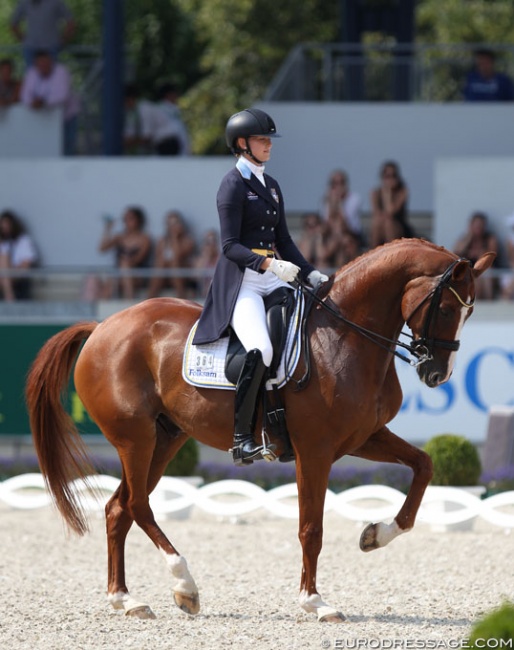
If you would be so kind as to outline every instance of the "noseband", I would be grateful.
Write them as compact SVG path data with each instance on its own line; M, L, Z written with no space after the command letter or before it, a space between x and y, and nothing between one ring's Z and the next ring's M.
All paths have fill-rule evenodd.
M439 306L442 293L444 289L448 289L457 299L461 305L467 309L473 308L474 300L468 303L464 301L450 283L454 268L461 261L470 262L464 258L458 258L448 267L441 276L437 285L414 309L406 321L407 325L418 310L430 299L430 304L423 324L421 337L416 339L411 335L405 332L400 333L412 339L411 343L403 343L402 341L390 339L357 324L343 316L338 307L329 297L324 300L320 298L303 283L295 283L306 295L333 316L347 325L380 347L386 350L412 366L417 367L433 358L433 352L436 347L456 352L460 346L460 341L435 338L429 336L429 331ZM398 346L403 348L416 358L412 359L397 350ZM298 384L302 383L306 378L302 379Z

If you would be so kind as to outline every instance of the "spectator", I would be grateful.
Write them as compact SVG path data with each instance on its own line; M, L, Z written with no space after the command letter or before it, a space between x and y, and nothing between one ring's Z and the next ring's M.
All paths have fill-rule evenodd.
M16 6L11 16L11 29L16 39L22 42L25 61L27 68L33 65L36 52L42 50L48 51L52 59L56 60L58 53L73 37L75 29L75 23L71 12L66 3L61 0L20 0ZM23 22L25 26L25 32L22 28Z
M179 137L176 117L171 117L161 106L141 98L137 87L129 84L125 89L124 101L125 109L124 140L125 153L132 154L154 154L166 156L171 155L180 155L182 144Z
M218 260L220 255L220 246L218 232L212 229L205 232L199 254L195 261L194 266L198 269L211 269L213 273ZM203 277L199 282L200 292L201 296L205 297L211 282L212 275L211 277Z
M319 268L324 268L326 264L325 238L328 231L328 224L324 223L319 214L315 212L308 212L303 215L301 232L297 244L298 248L306 260L312 265Z
M73 92L71 82L71 76L67 67L60 63L55 62L48 51L42 50L35 54L34 64L24 75L21 91L21 101L27 106L35 110L41 110L49 108L62 108L63 114L63 125L64 151L65 155L72 155L75 151L75 145L77 122L77 115L79 111L79 104L77 96Z
M485 213L477 211L470 216L466 233L457 241L454 247L454 251L457 255L467 258L474 264L482 254L491 251L498 254L499 250L498 241L494 234L488 229L488 218ZM482 276L475 281L476 295L477 298L490 300L494 298L494 291L495 287L494 278L490 276L484 278Z
M468 74L463 92L465 101L483 102L484 101L510 101L514 100L514 86L512 80L505 74L496 71L496 60L495 53L488 49L480 49L475 52L475 65L473 70Z
M170 211L165 218L165 234L157 241L155 267L159 269L183 269L192 267L192 258L195 248L195 242L189 233L182 217L178 211ZM185 277L169 277L155 276L151 278L148 297L156 297L164 285L167 284L174 289L178 298L185 298L188 286L192 283Z
M401 175L399 166L395 161L389 160L383 163L380 170L380 186L371 191L370 200L372 210L370 243L372 248L398 238L415 236L407 220L408 189Z
M171 124L174 128L174 136L171 136L161 147L162 150L161 155L190 155L190 147L189 136L185 125L183 121L178 103L179 95L178 89L174 84L168 83L161 86L158 93L159 97L158 105L167 116Z
M127 208L123 216L124 230L118 233L113 233L114 219L106 217L104 232L99 247L100 252L114 250L116 254L116 265L121 270L139 269L148 267L150 259L152 244L150 236L145 232L146 216L142 208L132 206ZM98 297L107 299L119 294L125 299L134 299L136 289L144 285L144 279L135 277L127 273L120 278L120 286L121 292L117 288L117 284L110 281L104 283L97 291Z
M20 81L14 77L13 66L12 60L8 58L0 59L0 107L7 107L18 102L20 97Z
M361 200L360 196L351 190L349 180L347 173L343 170L338 169L332 172L329 178L327 190L323 199L322 213L325 220L329 223L337 221L341 221L341 226L342 230L350 232L360 236L362 235L362 227L360 218L361 204Z
M503 276L501 286L501 295L503 299L510 300L514 300L514 214L506 219L509 232L506 244L507 260L508 266L511 274Z
M4 210L0 216L0 269L27 269L35 266L37 262L37 253L31 237L27 234L24 226L18 216L10 210ZM26 277L6 276L1 277L0 286L2 290L4 300L9 301L30 298L30 280Z

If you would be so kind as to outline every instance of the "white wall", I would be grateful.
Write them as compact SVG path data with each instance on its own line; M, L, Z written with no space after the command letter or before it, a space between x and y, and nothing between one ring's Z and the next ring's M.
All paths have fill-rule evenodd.
M482 211L488 214L492 228L501 240L505 241L508 231L504 219L514 213L514 148L511 153L513 157L487 157L449 158L436 161L435 170L435 240L446 247L451 248L464 231L470 216L475 211Z
M208 227L219 227L215 199L220 180L233 163L230 157L223 158L167 158L118 159L90 158L0 161L1 202L0 209L9 207L17 212L27 224L42 253L43 263L49 265L113 265L112 254L100 254L97 249L103 229L102 214L109 214L119 218L125 207L131 204L141 205L147 213L150 232L156 237L162 233L165 213L172 209L180 210L198 237Z
M22 105L18 105L7 108L0 108L0 158L29 156L34 157L44 157L59 156L62 150L62 117L60 109L31 110Z

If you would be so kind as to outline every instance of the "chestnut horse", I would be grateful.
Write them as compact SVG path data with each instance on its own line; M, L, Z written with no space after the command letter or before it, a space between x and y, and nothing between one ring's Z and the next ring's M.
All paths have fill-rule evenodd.
M445 249L423 240L401 239L369 251L334 274L326 286L319 304L309 314L307 328L310 351L310 379L302 391L295 390L295 382L305 373L305 350L292 380L281 390L295 456L299 504L299 537L304 554L299 598L301 607L324 621L342 621L344 615L323 601L316 588L317 561L322 545L323 506L332 463L345 455L407 465L413 469L413 480L405 501L392 523L370 524L361 535L360 546L365 551L379 548L411 529L432 471L428 455L399 438L386 427L401 407L402 395L395 368L396 343L405 322L412 332L413 343L408 348L417 358L419 379L432 388L450 379L462 326L474 308L474 280L490 267L495 254L487 253L473 265ZM125 581L124 553L125 539L135 521L161 551L172 575L175 602L183 611L195 615L199 610L199 594L186 562L157 525L148 500L168 464L189 436L220 450L230 449L233 430L234 392L193 387L182 379L182 357L187 336L202 307L191 301L164 298L148 300L113 315L101 323L77 323L47 340L34 362L27 379L26 396L34 442L42 472L58 508L69 526L81 535L88 529L84 514L68 482L89 473L87 450L60 401L76 358L74 377L76 390L87 411L119 453L123 471L122 481L105 508L108 545L108 598L113 607L140 618L154 618L151 608L130 596Z

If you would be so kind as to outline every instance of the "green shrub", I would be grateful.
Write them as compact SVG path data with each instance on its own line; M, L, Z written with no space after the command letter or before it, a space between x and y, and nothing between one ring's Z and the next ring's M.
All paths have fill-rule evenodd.
M472 486L477 485L481 472L481 465L478 453L474 445L464 437L451 434L442 434L432 438L425 446L424 450L432 459L434 470L432 485L449 486Z
M197 441L190 437L180 449L174 458L170 462L165 470L164 475L180 477L181 476L189 476L193 474L199 460L199 451Z
M492 611L474 625L470 636L468 648L476 648L492 647L482 641L491 639L498 640L511 641L514 637L514 604L505 602L502 606ZM500 644L493 647L502 647ZM511 647L506 645L504 647Z

